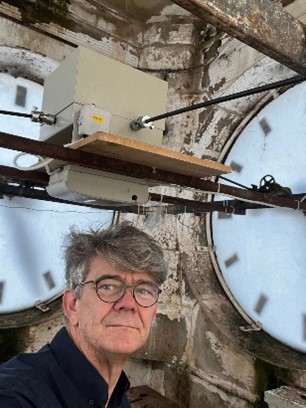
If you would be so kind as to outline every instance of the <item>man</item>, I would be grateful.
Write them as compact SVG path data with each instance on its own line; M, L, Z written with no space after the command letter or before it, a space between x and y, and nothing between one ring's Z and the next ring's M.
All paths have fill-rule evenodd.
M67 288L63 295L63 308L66 320L66 327L61 329L50 343L36 353L19 355L0 367L0 408L83 408L87 407L128 408L129 404L125 393L129 386L129 382L123 370L126 361L130 354L142 347L147 340L152 322L156 314L159 288L166 278L167 266L161 249L153 239L143 232L125 222L105 230L91 230L87 232L71 232L66 243L65 252Z

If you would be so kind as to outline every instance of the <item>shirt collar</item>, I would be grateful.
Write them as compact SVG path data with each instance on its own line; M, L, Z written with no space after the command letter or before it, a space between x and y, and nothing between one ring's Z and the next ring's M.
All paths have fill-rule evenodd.
M105 407L108 397L108 386L105 381L74 343L68 334L66 329L62 328L56 335L50 344L50 347L54 354L59 364L66 374L74 384L79 391L87 400L92 405ZM124 395L130 385L129 381L124 372L122 372L117 383L108 406L110 407L114 406L115 407L121 406Z

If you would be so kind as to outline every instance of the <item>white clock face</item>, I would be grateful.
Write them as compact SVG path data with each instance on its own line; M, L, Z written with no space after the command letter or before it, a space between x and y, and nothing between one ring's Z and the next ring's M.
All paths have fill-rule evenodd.
M212 235L216 256L222 279L234 297L240 307L253 321L261 323L263 330L279 341L299 351L306 352L306 216L300 211L273 208L248 210L245 215L236 215L226 216L221 213L213 213L212 218ZM306 193L306 83L302 83L283 94L268 105L247 125L231 148L225 162L235 170L229 178L249 187L253 184L259 185L260 179L267 174L272 175L277 183L290 188L293 193ZM225 197L216 197L215 200L228 199Z
M60 294L64 288L64 266L61 256L61 245L65 234L74 226L81 229L110 224L114 212L83 207L23 198L2 196L0 202L0 320L2 315L26 310L35 307L36 303L44 302ZM4 74L0 74L0 92L7 96L2 102L1 109L29 113L35 106L40 107L42 98L42 86L21 78L14 78ZM8 116L0 116L0 130L6 132L26 137L30 136L34 139L39 139L39 124L34 124L28 119ZM4 149L0 149L0 165L12 166L13 159L17 152ZM26 157L24 161L18 163L23 166L27 166L33 163L33 157Z

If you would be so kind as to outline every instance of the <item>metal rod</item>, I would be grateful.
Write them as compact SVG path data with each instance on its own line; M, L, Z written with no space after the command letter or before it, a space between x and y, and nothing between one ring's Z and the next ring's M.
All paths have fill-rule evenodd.
M22 117L28 118L32 118L32 114L23 113L19 112L15 112L3 110L0 110L0 114L7 115Z
M152 122L169 117L197 109L206 107L229 101L248 96L253 95L270 90L278 88L283 86L295 84L306 80L306 77L297 76L299 77L294 77L284 80L279 81L269 84L247 90L224 96L214 99L195 104L162 114L145 119L143 122L146 123Z
M251 190L249 189L252 189L244 185L229 179L223 176L219 176L217 177L223 180L227 181L232 184L236 185L245 189Z
M199 190L208 193L224 195L244 201L270 206L290 208L297 210L306 211L306 201L298 200L288 197L281 197L271 193L263 193L258 191L246 190L194 177L163 170L158 168L154 168L133 163L96 154L61 146L29 139L0 132L0 147L31 153L38 154L44 157L50 157L67 162L74 163L88 167L142 179L153 180L163 184L170 184Z
M245 209L235 208L233 206L227 205L227 202L207 202L203 203L185 199L151 193L149 194L150 200L153 205L149 206L128 205L124 206L106 206L75 202L59 199L51 196L43 189L38 189L22 185L18 186L0 182L0 194L12 197L18 196L27 198L60 203L103 210L109 210L126 213L136 213L144 214L152 210L155 201L157 207L161 204L165 205L168 204L164 210L169 214L175 214L190 213L201 214L216 211L226 213L234 213L240 215L245 215Z
M12 167L0 165L0 175L8 180L18 180L18 182L29 182L29 184L32 184L36 186L40 186L44 187L48 185L49 177L46 173L35 171L22 171Z
M263 205L246 202L242 202L238 200L212 201L208 202L200 202L184 198L157 194L158 193L149 193L149 197L152 204L155 202L163 205L168 204L166 211L170 214L190 213L201 214L211 212L219 212L238 215L245 215L246 210L255 209L267 209L272 208ZM36 186L41 187L41 182L30 183L31 187L27 186L23 179L18 178L18 173L23 173L22 171L11 168L13 178L15 183L20 183L20 185L0 182L0 194L6 195L10 197L16 196L47 201L57 202L65 204L80 206L98 209L134 213L144 213L152 208L145 206L130 205L122 206L105 206L81 203L63 200L50 196L45 189L37 189ZM294 194L293 198L300 201L306 194ZM3 166L0 166L0 174L2 175ZM9 169L7 166L6 175L10 174ZM35 173L42 174L36 171L31 173ZM39 176L36 178L39 180Z

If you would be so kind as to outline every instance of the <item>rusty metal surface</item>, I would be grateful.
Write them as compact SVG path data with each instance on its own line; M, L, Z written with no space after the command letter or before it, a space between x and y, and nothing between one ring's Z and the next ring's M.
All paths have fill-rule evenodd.
M0 132L0 147L3 147L28 153L37 154L44 157L48 157L97 169L142 179L155 181L159 183L186 187L214 194L218 194L236 198L244 201L271 206L290 208L298 210L306 211L306 201L296 199L289 197L280 197L274 194L250 190L246 190L206 180L162 170L140 165L134 163L107 157L101 155L75 150L70 148L29 139Z
M45 311L36 307L29 309L7 314L1 314L0 325L0 329L15 328L20 327L31 326L42 323L62 315L62 304L61 293L59 295L45 302L46 307Z
M162 210L169 214L195 213L195 215L200 215L204 213L216 211L229 214L246 215L246 208L238 208L242 205L239 201L227 202L202 202L151 193L148 194L151 202L150 206L129 205L123 206L105 206L80 203L58 199L50 196L44 189L32 188L38 186L42 186L42 184L37 184L32 177L25 182L24 177L16 177L17 172L12 169L11 175L8 166L5 170L6 175L4 184L0 182L0 195L5 195L11 197L24 197L39 200L57 202L65 204L96 208L107 210L114 210L122 212L140 214L147 214L158 207ZM42 173L31 172L40 175L47 176L46 187L48 180L48 176ZM4 166L0 166L0 175L3 175L2 170ZM170 203L163 210L160 205L164 206ZM21 184L19 185L12 185L11 182ZM263 206L256 205L256 208L262 208ZM250 204L250 209L255 207Z
M0 176L8 180L28 181L30 180L37 186L41 185L42 186L46 186L48 183L49 178L47 174L36 171L30 171L24 172L12 167L0 165Z
M295 71L306 76L306 51L305 38L306 26L293 17L288 13L278 4L274 2L265 0L172 0L173 2L232 36L247 44L262 53L285 65Z
M128 397L130 404L132 408L179 408L179 406L152 389L147 386L139 386L131 388L128 392Z

